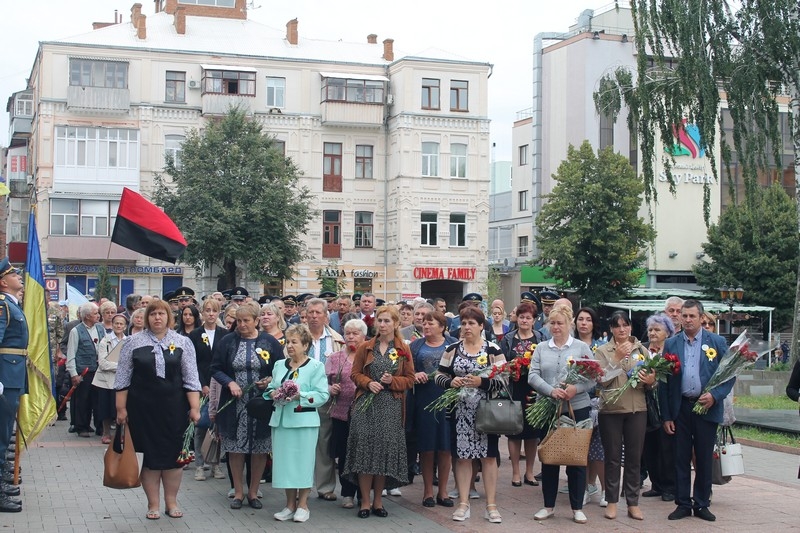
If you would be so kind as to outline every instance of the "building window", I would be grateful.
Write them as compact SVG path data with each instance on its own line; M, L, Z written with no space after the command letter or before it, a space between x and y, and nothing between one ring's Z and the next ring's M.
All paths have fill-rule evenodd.
M323 237L322 258L341 258L341 211L329 211L327 210L323 212Z
M518 211L526 211L528 208L528 191L527 190L523 191L519 191L518 196Z
M119 201L82 200L72 199L50 199L50 234L64 236L99 236L104 237L109 236L115 222Z
M267 107L284 108L285 106L285 96L286 82L285 78L267 77L267 90L267 101L266 103Z
M172 103L185 103L186 76L185 72L171 71L166 71L165 94L165 102Z
M14 117L33 117L33 94L18 94L15 99L15 106Z
M422 98L421 105L422 109L435 110L440 110L440 80L438 79L422 78Z
M369 145L356 145L355 172L355 178L373 178L373 146Z
M361 293L369 293L373 292L372 285L372 278L353 278L354 286L354 292Z
M527 236L519 236L518 240L517 257L527 257L528 253L529 237Z
M323 191L332 192L342 192L342 143L324 143L323 176Z
M333 78L324 78L323 83L321 97L321 101L340 101L356 103L383 104L384 92L384 82L372 80Z
M203 85L203 94L217 94L251 96L255 96L256 92L256 72L251 72L212 70L205 70L203 74L202 87Z
M84 59L76 59L74 58L70 60L70 85L73 86L126 89L128 80L128 62L107 61Z
M437 246L437 213L429 213L421 213L421 246Z
M466 246L466 214L450 214L449 234L450 232L449 245L452 247L462 247Z
M165 165L171 159L173 162L176 169L181 169L181 161L180 157L182 145L185 140L185 137L180 135L165 135Z
M599 116L599 149L601 150L609 146L613 147L614 143L614 125L613 121L609 115L604 113Z
M139 143L137 130L58 126L56 130L56 166L77 167L139 169Z
M431 142L422 142L422 176L438 176L439 174L438 170L439 154L439 143Z
M286 146L285 141L276 139L272 139L272 145L273 149L274 149L281 153L281 155L285 157L286 153Z
M450 88L450 105L451 111L468 111L468 82L466 81L452 80Z
M373 248L373 212L361 212L355 211L355 248Z
M529 145L525 145L519 146L519 155L518 153L519 161L519 166L524 166L528 164L528 151Z
M466 178L467 154L467 145L465 144L453 143L455 144L451 144L450 167L450 176L453 177Z
M178 3L184 4L199 5L207 6L226 7L235 7L235 0L178 0Z

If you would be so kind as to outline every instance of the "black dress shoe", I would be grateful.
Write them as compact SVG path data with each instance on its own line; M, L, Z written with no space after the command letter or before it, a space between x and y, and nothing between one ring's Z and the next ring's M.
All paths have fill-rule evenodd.
M702 519L706 521L712 522L716 520L716 516L710 512L708 508L699 508L694 510L694 516Z
M513 481L511 482L512 486L517 487L521 487L522 485L522 481Z
M539 481L535 476L534 480L530 480L527 478L527 474L526 473L523 477L523 483L527 485L534 486L539 486Z
M10 484L14 484L14 480L13 475L12 473L4 472L1 477L0 480L4 483ZM22 478L20 477L18 481L20 483L22 483Z
M536 481L541 481L542 479L542 474L541 472L533 476Z
M68 433L75 433L77 430L74 425L70 425L68 429Z
M423 500L422 504L424 507L428 507L431 508L436 506L436 500L432 497L428 497Z
M11 496L18 496L20 493L20 487L4 482L0 482L0 492L6 495Z
M436 503L441 506L446 507L454 507L454 502L451 498L447 497L448 498L443 498L437 497L436 499Z
M384 518L387 517L389 513L383 508L382 507L380 508L373 508L372 510L372 514L376 516Z
M22 508L21 503L17 501L11 499L7 496L3 495L0 498L0 512L21 512Z
M673 512L668 515L668 520L679 520L691 516L692 512L691 508L681 507L677 507Z
M368 509L360 509L357 514L358 518L364 519L368 518L370 515L370 510Z
M662 501L669 502L671 502L675 500L675 498L674 494L664 492L666 493L662 493L661 497Z
M642 497L655 497L662 496L663 493L653 489L646 491L641 494Z

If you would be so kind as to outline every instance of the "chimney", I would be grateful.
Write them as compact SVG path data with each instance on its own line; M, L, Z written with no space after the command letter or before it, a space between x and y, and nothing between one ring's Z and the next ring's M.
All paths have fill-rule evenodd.
M176 9L174 13L174 25L178 34L183 35L186 33L186 17L185 8L182 6Z
M385 39L383 42L384 48L383 59L390 62L394 60L393 45L394 39Z
M377 42L377 35L375 34L369 34L367 37L367 42L370 44L376 44Z
M137 37L141 40L145 40L147 35L146 28L146 15L140 15L139 17L137 29Z
M131 9L131 22L134 28L138 28L138 20L141 15L142 3L134 3Z
M298 44L298 19L296 18L289 21L286 25L287 30L286 33L286 38L289 44L296 45Z

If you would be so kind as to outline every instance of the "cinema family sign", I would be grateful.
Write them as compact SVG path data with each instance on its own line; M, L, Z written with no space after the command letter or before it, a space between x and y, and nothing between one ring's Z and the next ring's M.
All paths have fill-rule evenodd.
M470 281L475 280L477 268L467 267L417 267L413 269L413 275L415 279L440 279L457 280Z

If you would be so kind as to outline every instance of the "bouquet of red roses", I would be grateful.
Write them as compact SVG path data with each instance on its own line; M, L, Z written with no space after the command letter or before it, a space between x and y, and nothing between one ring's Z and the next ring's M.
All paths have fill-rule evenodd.
M550 397L543 397L525 409L526 420L533 428L543 428L547 430L553 427L561 411L562 400L557 400ZM566 374L559 386L565 389L569 385L585 381L597 381L604 375L604 371L596 360L585 358L575 360L569 357Z
M473 391L468 387L446 388L441 396L426 406L425 410L435 412L441 410L451 411L465 394L469 394ZM507 376L509 372L509 363L503 363L490 365L488 361L488 356L481 354L476 361L479 367L470 374L491 379L496 377Z
M680 362L678 357L673 354L666 354L662 357L654 357L649 359L645 356L641 354L634 356L637 364L627 372L628 379L622 387L608 390L603 396L605 402L610 403L616 403L622 396L626 390L639 384L639 371L645 371L645 373L655 372L657 381L665 382L669 375L677 375L680 369Z
M716 370L703 390L706 393L721 384L737 376L743 370L751 365L762 356L775 348L775 343L754 339L748 335L745 329L729 348L727 354L720 362ZM710 362L718 355L715 349L704 344L701 349ZM697 402L692 409L694 413L704 415L709 410Z

